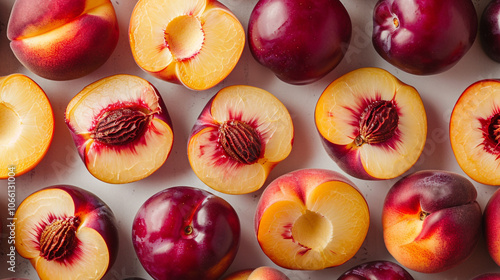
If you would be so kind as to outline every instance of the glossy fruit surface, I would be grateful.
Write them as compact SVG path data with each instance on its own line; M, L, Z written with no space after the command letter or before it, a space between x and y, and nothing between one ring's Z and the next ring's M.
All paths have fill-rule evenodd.
M466 178L456 173L438 170L423 170L411 174L397 181L388 192L384 202L382 214L382 222L384 241L389 253L401 264L407 268L424 273L435 273L444 271L456 266L461 263L470 256L481 236L482 218L481 208L476 200L477 194L475 186Z
M366 262L351 268L340 276L337 280L415 280L406 270L396 263L389 261L378 260L376 261L372 261Z
M11 42L11 49L22 64L34 73L42 77L53 80L68 80L82 77L94 71L105 63L117 46L119 35L118 23L113 5L110 0L16 0L11 12L7 29L7 35Z
M491 257L497 265L500 265L500 191L496 190L493 194L488 201L484 210L483 219L484 228L484 232L486 240L486 246L489 253Z
M236 212L227 201L204 190L185 186L180 187L171 187L155 194L146 201L138 211L133 222L132 235L133 246L141 263L147 272L155 279L168 279L177 280L186 279L201 280L218 279L227 269L233 260L239 247L240 233L240 223Z
M400 69L413 74L422 75L436 74L447 70L453 66L468 52L475 40L478 27L478 21L476 11L471 0L444 0L440 1L428 0L379 0L374 8L372 41L377 52L387 61Z
M496 62L500 62L500 26L497 24L500 20L500 0L491 0L484 10L481 15L479 29L479 36L482 48L486 55Z
M295 84L306 84L311 83L323 77L336 67L342 59L349 46L352 32L351 20L347 11L339 0L260 0L254 8L249 19L248 32L248 38L250 50L253 56L259 63L273 71L277 77L288 83Z

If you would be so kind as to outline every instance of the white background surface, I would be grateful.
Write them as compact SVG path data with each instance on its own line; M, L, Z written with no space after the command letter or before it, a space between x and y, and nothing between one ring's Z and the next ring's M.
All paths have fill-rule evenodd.
M453 171L465 175L458 166L451 149L448 137L448 127L450 114L456 101L465 88L477 80L488 78L500 78L500 65L488 59L483 53L477 39L472 48L456 66L444 73L431 76L416 76L402 72L384 61L375 51L371 43L372 13L376 0L342 0L353 22L352 41L347 54L338 67L321 80L307 86L293 86L280 81L268 70L259 65L252 57L246 44L242 57L233 72L220 84L212 89L200 92L191 91L179 85L171 84L149 76L136 65L132 57L128 41L128 21L136 1L130 0L112 0L117 14L120 27L120 37L117 49L103 67L85 77L70 81L50 81L35 75L27 70L16 60L9 47L6 31L9 14L14 0L0 0L0 76L16 73L26 74L39 84L46 92L52 104L55 116L55 133L52 144L46 156L34 170L16 179L17 203L39 188L57 184L71 184L90 190L107 203L116 215L120 237L119 258L104 279L112 280L135 276L151 279L139 263L131 244L131 225L136 212L143 202L158 191L177 185L187 185L206 189L227 199L238 212L242 226L241 244L236 259L227 273L241 269L266 265L275 266L262 252L256 240L253 227L253 216L256 205L262 191L240 196L225 195L211 190L196 177L189 165L186 149L189 133L196 119L208 100L221 88L230 85L243 84L261 87L277 96L289 110L295 126L295 141L291 155L272 171L266 184L282 174L301 168L325 168L341 171L328 156L322 146L314 122L314 109L319 96L329 83L341 75L361 67L375 66L386 69L404 82L416 87L422 97L428 117L428 132L427 143L419 161L409 172L425 169L439 169ZM88 84L107 76L121 73L134 74L146 79L156 86L162 95L173 122L174 132L174 144L172 152L165 164L153 175L138 182L121 185L106 184L94 178L86 169L79 157L64 121L64 112L70 99ZM386 250L383 242L381 224L381 210L385 194L398 179L383 181L364 181L347 176L358 186L367 200L371 211L371 222L368 235L362 247L353 259L341 266L320 271L293 271L279 268L292 279L336 279L342 273L353 266L369 260L394 260ZM500 271L488 255L482 238L471 257L460 266L439 274L425 274L409 271L416 279L470 279L479 273ZM5 237L1 243L0 277L22 277L38 279L29 262L17 255L16 273L8 272L6 263L7 243ZM246 31L249 16L258 0L220 0L240 19ZM0 217L6 233L7 201L7 181L0 181ZM496 187L474 183L478 191L478 201L483 209ZM489 0L474 1L479 16Z

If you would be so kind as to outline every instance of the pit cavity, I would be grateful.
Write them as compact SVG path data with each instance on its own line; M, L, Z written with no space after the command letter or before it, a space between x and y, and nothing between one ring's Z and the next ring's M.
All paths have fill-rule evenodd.
M321 215L315 212L307 210L301 217L297 219L293 225L292 230L292 235L294 240L298 243L305 247L309 248L313 250L323 250L327 246L330 241L333 234L333 227L332 223L328 219Z
M201 22L197 17L189 15L183 15L175 18L167 25L165 32L165 40L169 49L176 60L180 61L188 59L193 57L200 52L204 41L204 34Z
M16 142L20 135L22 130L22 125L21 120L19 116L15 110L8 104L0 103L0 122L2 125L2 133L0 133L0 146L6 146Z

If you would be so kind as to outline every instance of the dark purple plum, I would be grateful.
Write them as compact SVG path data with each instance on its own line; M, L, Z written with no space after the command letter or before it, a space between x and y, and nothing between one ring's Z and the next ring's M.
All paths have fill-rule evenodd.
M402 70L412 74L421 75L429 75L443 72L454 66L468 51L474 42L477 33L478 25L477 13L473 4L470 0L379 0L374 8L372 41L375 49L385 60Z
M248 28L248 39L251 53L259 63L273 71L279 79L291 84L308 84L320 79L334 69L340 62L344 56L349 46L352 32L352 25L348 12L339 0L260 0L254 8L250 16Z
M232 206L225 200L207 191L191 187L181 186L166 189L157 193L148 199L139 209L133 222L132 235L133 246L140 261L145 270L156 280L186 280L190 279L203 280L218 279L227 269L233 261L239 247L240 233L240 223L237 214Z
M483 12L481 17L479 29L479 36L482 48L487 56L496 62L500 62L500 28L498 23L500 20L500 0L492 0L486 7Z
M403 268L399 265L393 262L389 261L381 260L377 260L364 263L351 268L340 276L337 280L413 280L414 278Z

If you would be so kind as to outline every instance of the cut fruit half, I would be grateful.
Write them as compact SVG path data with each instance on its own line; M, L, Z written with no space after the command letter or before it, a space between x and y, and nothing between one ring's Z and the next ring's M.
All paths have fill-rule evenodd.
M197 0L186 1L182 0L141 0L136 4L131 17L129 31L129 36L132 53L136 62L142 69L159 78L171 82L180 83L193 90L203 90L213 87L229 75L236 65L242 53L245 43L245 34L242 25L229 9L217 1Z
M459 165L468 176L479 183L490 185L500 185L500 80L483 80L474 83L466 89L457 101L452 113L450 121L450 140L453 152Z
M8 178L9 174L19 176L33 169L43 158L47 152L52 140L54 131L54 119L51 105L44 91L30 78L21 74L13 74L8 76L0 77L0 122L3 128L0 138L0 179Z
M239 85L223 88L209 101L201 113L192 130L188 146L188 155L191 166L196 175L208 186L218 191L230 194L241 194L255 191L262 187L272 169L289 155L293 146L294 132L292 120L286 108L274 95L260 88Z
M164 103L160 95L154 86L142 78L130 75L115 75L100 80L86 87L70 101L66 110L66 121L81 157L90 173L100 180L110 183L128 183L142 179L150 175L164 164L170 153L173 143L173 133L171 121Z
M115 260L118 243L118 237L114 217L110 209L96 196L84 190L71 186L54 186L37 191L26 198L20 205L15 213L16 229L16 250L23 257L29 259L41 279L59 280L74 279L101 279Z
M401 175L415 164L423 150L425 144L427 132L427 122L425 108L418 92L415 88L405 84L385 70L377 68L363 68L353 71L337 79L328 86L318 100L315 113L315 122L326 150L335 162L346 172L355 177L363 179L390 179Z
M343 264L354 256L363 243L369 228L369 210L365 199L353 184L340 174L333 171L318 169L305 169L296 171L280 176L267 187L260 198L255 218L255 225L258 242L266 255L277 265L290 269L318 270Z

